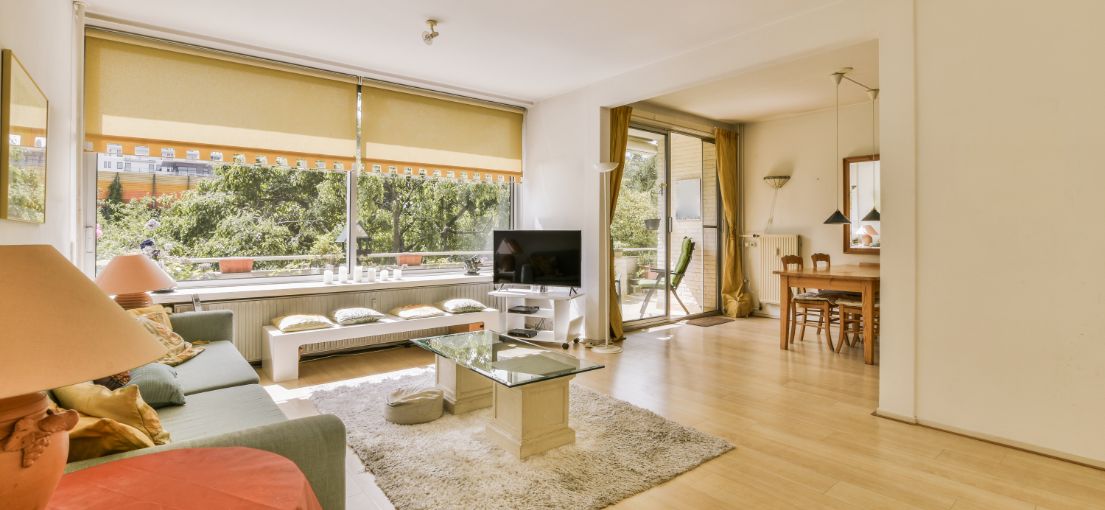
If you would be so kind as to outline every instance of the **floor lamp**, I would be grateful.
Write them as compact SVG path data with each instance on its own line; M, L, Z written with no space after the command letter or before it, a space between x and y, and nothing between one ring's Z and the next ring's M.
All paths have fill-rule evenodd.
M608 234L602 237L602 280L604 300L603 309L604 344L591 347L594 353L622 353L622 347L610 344L610 283L609 278L610 274L611 252L610 254L611 237L609 233L610 223L610 208L608 202L611 172L619 166L617 162L605 162L594 165L595 170L599 173L601 196L600 205L601 209L602 225Z

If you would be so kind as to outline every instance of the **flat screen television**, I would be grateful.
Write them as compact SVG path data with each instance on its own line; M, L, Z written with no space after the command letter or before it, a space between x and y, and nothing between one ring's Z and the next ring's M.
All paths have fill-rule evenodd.
M582 287L581 261L582 257L582 240L581 231L575 230L495 230L493 236L493 279L496 284L521 284L551 286Z

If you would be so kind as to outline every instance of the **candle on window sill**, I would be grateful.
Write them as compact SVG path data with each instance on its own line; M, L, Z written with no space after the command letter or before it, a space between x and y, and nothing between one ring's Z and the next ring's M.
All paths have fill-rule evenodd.
M387 269L381 269L379 275L379 279L382 281L387 281L389 277L389 273Z
M354 269L351 280L354 282L362 282L362 270L361 266L357 265L358 266L354 266Z
M338 283L346 283L348 280L348 271L347 267L343 265L339 267L338 272Z
M368 282L375 282L377 278L377 272L376 268L368 268L365 281Z
M333 271L328 268L323 271L323 284L333 284L334 275Z
M402 279L402 269L400 268L396 268L393 272L393 279L398 280Z

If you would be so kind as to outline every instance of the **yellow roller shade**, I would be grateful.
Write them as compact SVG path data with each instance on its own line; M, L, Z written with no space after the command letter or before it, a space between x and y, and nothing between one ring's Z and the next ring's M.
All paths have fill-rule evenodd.
M89 141L131 143L145 140L185 146L189 144L350 158L355 152L356 83L352 78L327 77L297 69L218 56L113 34L89 31L86 38L85 99L85 128Z
M415 162L419 164L513 173L520 173L522 166L522 129L523 117L520 112L472 104L421 94L365 85L362 89L362 137L365 143L364 158L375 160Z

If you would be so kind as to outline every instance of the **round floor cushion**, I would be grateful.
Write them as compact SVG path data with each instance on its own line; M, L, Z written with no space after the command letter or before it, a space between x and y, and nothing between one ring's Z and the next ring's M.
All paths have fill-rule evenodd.
M392 423L403 425L409 425L429 422L437 419L443 415L443 392L439 389L413 388L401 388L390 393L386 400L385 419Z

